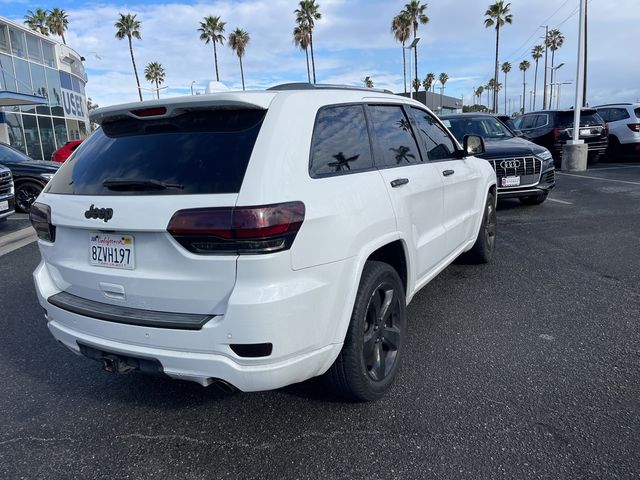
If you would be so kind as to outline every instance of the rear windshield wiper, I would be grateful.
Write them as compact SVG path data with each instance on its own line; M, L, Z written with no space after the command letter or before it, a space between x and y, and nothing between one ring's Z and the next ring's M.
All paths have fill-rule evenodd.
M167 183L151 179L140 179L138 180L134 179L130 180L126 179L108 179L102 182L102 185L110 190L119 191L134 191L157 190L163 190L171 188L178 189L184 189L184 185Z

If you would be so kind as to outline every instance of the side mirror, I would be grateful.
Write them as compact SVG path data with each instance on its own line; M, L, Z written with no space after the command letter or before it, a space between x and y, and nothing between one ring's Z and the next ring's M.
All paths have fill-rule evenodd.
M477 135L465 135L463 139L463 148L465 156L471 156L480 155L485 152L485 146L484 141L482 137Z
M524 133L520 130L514 130L513 132L516 137L525 137Z

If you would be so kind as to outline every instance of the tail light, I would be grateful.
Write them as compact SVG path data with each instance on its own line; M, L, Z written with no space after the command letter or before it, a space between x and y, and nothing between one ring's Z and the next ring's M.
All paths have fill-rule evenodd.
M559 140L559 129L554 127L553 132L554 143L557 143Z
M604 126L604 130L605 136L608 136L609 132L609 130L608 123L605 123Z
M38 238L50 242L54 242L56 230L54 225L51 222L51 211L50 206L36 202L30 206L30 221L37 234Z
M261 254L282 251L290 248L304 220L305 208L304 203L296 201L271 205L244 207L202 208L177 211L170 220L167 230L183 247L193 253L213 255L228 254Z
M637 123L633 124L627 124L628 128L635 132L640 132L640 123Z

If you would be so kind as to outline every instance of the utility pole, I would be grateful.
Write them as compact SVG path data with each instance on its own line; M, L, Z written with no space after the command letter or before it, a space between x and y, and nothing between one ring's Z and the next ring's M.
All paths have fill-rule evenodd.
M584 69L583 82L584 80L583 89L583 98L582 107L586 108L588 104L587 97L587 86L588 52L587 48L588 46L588 0L585 6L584 17Z
M545 27L545 34L544 41L545 49L544 72L543 100L543 110L546 110L547 104L547 80L548 58L548 48L547 44L548 32L548 24Z

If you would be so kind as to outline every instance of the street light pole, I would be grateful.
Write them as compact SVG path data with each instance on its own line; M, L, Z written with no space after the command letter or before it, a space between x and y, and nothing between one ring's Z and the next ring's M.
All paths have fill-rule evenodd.
M415 48L420 40L421 37L415 37L411 44L407 47L403 47L403 48L408 50L409 52L409 58L410 62L409 68L410 80L409 84L410 92L410 98L413 99L413 80L411 79L412 73L412 65L411 50ZM426 103L426 93L425 95L425 105Z

